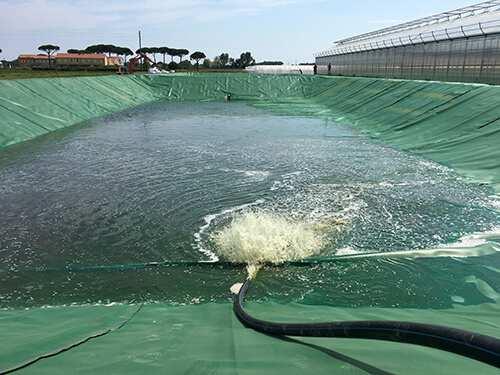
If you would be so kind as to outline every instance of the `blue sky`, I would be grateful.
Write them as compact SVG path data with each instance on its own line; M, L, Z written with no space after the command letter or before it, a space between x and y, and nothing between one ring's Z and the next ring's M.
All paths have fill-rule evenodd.
M127 46L135 50L137 46L137 30L143 30L143 46L164 46L204 51L210 58L225 51L235 56L244 51L251 51L257 60L280 60L290 63L313 61L313 53L328 48L335 40L428 15L473 4L479 1L455 0L385 1L291 0L150 0L0 0L0 47L3 51L0 58L14 59L19 53L34 53L38 45L48 43L57 44L64 50L71 48L83 48L91 44L101 43Z

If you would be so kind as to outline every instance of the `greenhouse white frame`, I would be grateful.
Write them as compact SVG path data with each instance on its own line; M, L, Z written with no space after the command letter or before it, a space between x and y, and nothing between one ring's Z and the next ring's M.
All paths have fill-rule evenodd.
M315 54L315 57L320 57L365 51L430 42L491 34L500 32L500 0L493 0L474 5L408 22L340 40L334 43L334 48Z

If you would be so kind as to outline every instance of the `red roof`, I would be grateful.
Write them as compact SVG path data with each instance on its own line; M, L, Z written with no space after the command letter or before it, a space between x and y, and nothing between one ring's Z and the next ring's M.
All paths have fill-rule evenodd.
M40 55L28 54L23 54L18 57L20 59L43 59L48 60L48 56L46 55L38 54Z
M67 58L78 59L97 59L102 60L106 58L107 57L103 54L82 54L64 53L59 53L56 55L56 59L58 58L62 58L69 59Z

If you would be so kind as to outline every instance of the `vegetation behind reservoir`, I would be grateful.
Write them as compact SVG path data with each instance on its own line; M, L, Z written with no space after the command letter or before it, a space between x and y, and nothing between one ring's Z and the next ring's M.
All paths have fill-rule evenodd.
M117 69L110 70L98 69L79 70L43 69L17 68L11 69L0 69L0 80L12 80L36 78L74 77L85 76L94 76L113 75L117 74ZM200 67L199 73L222 72L229 73L240 73L244 71L239 69L213 69ZM178 72L186 72L193 71L193 69L187 70L179 69ZM138 74L143 74L146 72L139 72Z
M91 76L106 75L115 74L115 71L93 70L75 70L71 71L59 70L40 70L20 68L16 68L12 69L0 69L0 80L28 79L31 78L42 78L65 77L87 76Z

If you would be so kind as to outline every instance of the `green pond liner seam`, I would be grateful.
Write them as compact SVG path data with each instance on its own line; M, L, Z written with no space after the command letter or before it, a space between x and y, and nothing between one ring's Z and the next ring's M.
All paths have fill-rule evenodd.
M85 338L69 345L58 349L52 352L46 353L38 356L26 362L6 370L0 370L0 375L5 375L13 373L21 370L31 366L42 360L54 357L69 351L82 345L94 339L102 337L119 330L126 326L130 321L134 319L137 314L141 311L144 306L144 302L139 305L139 306L129 317L114 328L109 328L101 332L88 336Z
M420 323L396 321L344 321L321 323L279 323L262 320L255 318L246 312L243 307L246 294L252 282L248 278L241 288L238 294L233 296L233 311L241 323L246 327L265 334L275 336L312 337L322 337L360 339L389 341L428 347L445 351L464 356L495 367L500 368L500 339L467 331L449 327Z

